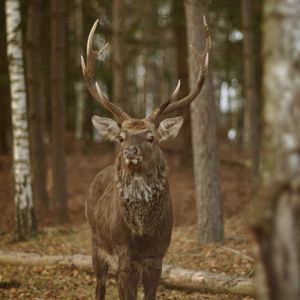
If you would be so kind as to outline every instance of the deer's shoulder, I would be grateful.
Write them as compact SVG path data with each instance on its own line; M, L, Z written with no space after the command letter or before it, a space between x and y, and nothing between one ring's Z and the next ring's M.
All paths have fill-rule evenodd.
M92 183L89 190L89 195L93 195L98 194L98 195L102 194L105 189L114 182L114 165L110 165L103 169L97 174Z

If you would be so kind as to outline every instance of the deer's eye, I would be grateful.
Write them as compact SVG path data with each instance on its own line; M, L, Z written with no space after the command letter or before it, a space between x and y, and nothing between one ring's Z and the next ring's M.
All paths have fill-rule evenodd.
M125 139L121 136L119 136L119 141L121 144L124 140Z
M149 136L148 135L147 140L149 143L153 143L154 141L154 136Z

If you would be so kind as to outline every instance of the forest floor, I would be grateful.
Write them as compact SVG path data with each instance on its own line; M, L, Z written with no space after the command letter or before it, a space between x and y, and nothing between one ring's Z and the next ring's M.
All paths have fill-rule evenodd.
M168 160L170 183L174 207L175 225L171 245L163 262L190 269L225 273L234 275L253 276L254 270L253 238L249 229L248 219L250 204L250 171L246 164L247 158L245 154L226 143L221 143L220 148L220 164L221 184L225 226L225 238L223 243L215 243L204 246L198 246L196 236L196 212L191 157L181 162L176 153L166 155ZM68 195L70 214L70 221L69 225L59 226L55 225L54 212L43 213L38 209L39 234L36 239L25 242L12 243L14 221L13 212L11 163L9 157L0 157L0 249L4 251L20 251L43 254L55 255L90 254L91 250L89 232L84 216L84 199L90 183L101 168L113 162L113 151L106 147L97 145L90 147L88 153L83 154L72 140L68 145ZM77 269L50 266L44 267L38 266L28 267L22 266L0 265L0 299L93 299L95 284L94 274L81 271ZM208 299L212 300L233 299L251 299L253 298L221 294L215 295L167 289L160 286L158 293L158 299ZM107 294L107 300L117 300L115 281L111 278L108 283ZM50 191L52 183L50 173L47 184Z

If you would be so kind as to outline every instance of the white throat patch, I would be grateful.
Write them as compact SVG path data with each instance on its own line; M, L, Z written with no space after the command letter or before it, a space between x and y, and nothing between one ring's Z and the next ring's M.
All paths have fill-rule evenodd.
M149 202L153 196L153 192L151 186L147 184L144 177L137 175L136 175L131 178L123 184L123 194L124 198L129 199L133 199L137 201L143 201Z

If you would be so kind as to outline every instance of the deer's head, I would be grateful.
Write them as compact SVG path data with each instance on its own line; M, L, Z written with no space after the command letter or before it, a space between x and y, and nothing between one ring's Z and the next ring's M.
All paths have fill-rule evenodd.
M206 35L206 45L204 54L200 55L192 48L199 67L199 72L196 84L189 94L184 98L177 100L180 87L180 79L170 98L165 102L149 116L143 119L133 119L118 106L105 97L95 79L95 73L94 66L96 60L107 46L107 44L101 49L97 51L92 49L92 44L94 35L98 21L95 22L88 37L87 46L87 64L81 56L82 67L87 86L91 94L101 105L112 113L116 120L97 116L93 116L92 121L96 128L102 136L116 142L120 143L120 156L124 168L135 169L142 169L147 168L155 161L158 151L160 142L176 137L183 123L183 117L164 118L170 113L191 103L201 91L208 69L208 63L209 53L211 46L211 41L207 24L204 17L203 19Z
M120 157L124 168L127 168L135 170L147 170L157 159L160 141L165 141L171 138L176 137L182 125L183 121L183 117L169 118L161 121L157 129L155 124L146 119L127 119L122 122L120 127L117 122L111 119L95 116L93 116L92 121L94 125L101 135L120 144Z

